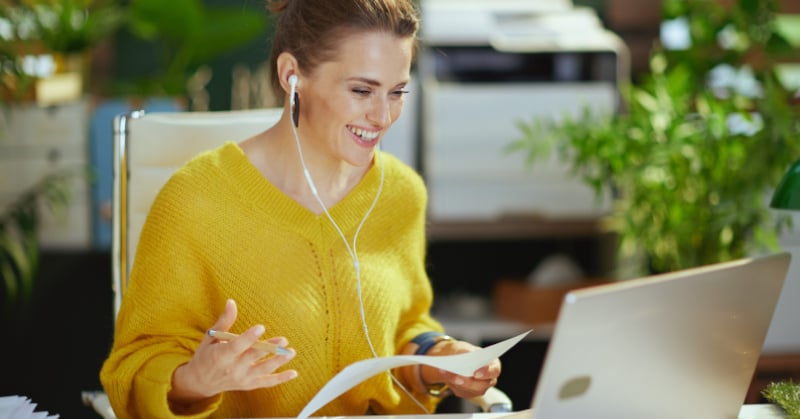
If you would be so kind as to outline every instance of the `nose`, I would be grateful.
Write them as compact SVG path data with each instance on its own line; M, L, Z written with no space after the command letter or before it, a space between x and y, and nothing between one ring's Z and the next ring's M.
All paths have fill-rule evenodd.
M366 116L369 121L383 128L390 126L393 121L393 107L394 105L388 98L376 97L369 109Z

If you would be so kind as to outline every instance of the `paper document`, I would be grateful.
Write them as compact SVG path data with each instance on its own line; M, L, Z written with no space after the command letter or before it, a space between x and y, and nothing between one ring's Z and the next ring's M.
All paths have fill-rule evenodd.
M352 364L346 367L329 381L323 387L304 408L299 415L297 419L305 419L322 407L356 385L373 376L384 371L404 366L419 364L427 365L464 376L470 376L478 369L499 357L525 337L531 331L527 331L516 336L482 349L466 353L444 356L404 355L366 359Z
M36 403L33 403L28 397L13 395L15 396L6 396L0 397L0 418L9 419L54 419L58 418L58 415L51 415L47 412L36 412Z

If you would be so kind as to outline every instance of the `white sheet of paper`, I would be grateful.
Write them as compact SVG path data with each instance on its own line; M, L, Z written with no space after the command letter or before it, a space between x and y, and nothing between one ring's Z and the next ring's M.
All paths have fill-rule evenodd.
M422 364L427 365L465 376L470 376L478 369L500 356L524 338L531 331L527 331L516 336L476 351L453 355L443 356L404 355L366 359L352 364L346 367L329 381L323 387L304 408L299 415L297 419L305 419L322 407L337 397L363 381L381 372L395 368L409 365Z
M0 397L0 418L9 419L54 419L58 418L58 415L51 415L46 412L36 412L35 409L37 405L27 398L22 396L13 395Z

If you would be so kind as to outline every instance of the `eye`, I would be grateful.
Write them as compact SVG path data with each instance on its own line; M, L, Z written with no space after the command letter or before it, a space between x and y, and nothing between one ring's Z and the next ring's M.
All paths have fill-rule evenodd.
M357 88L353 88L351 91L356 94L360 96L367 96L371 94L371 92L369 89Z
M409 93L409 91L407 90L396 90L391 92L391 95L395 97L400 98Z

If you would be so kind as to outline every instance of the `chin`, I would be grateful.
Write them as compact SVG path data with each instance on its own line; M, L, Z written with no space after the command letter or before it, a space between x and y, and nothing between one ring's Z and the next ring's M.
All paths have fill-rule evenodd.
M356 154L352 154L346 159L348 163L355 167L370 167L374 161L377 150L377 147L372 147L374 148L368 150L362 149Z

